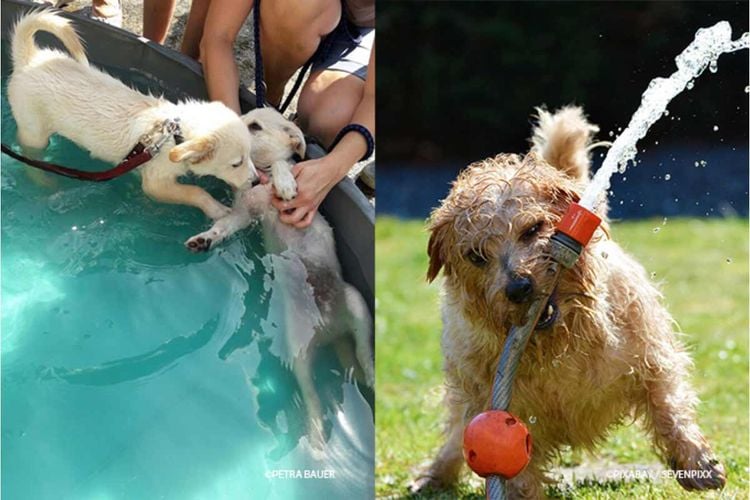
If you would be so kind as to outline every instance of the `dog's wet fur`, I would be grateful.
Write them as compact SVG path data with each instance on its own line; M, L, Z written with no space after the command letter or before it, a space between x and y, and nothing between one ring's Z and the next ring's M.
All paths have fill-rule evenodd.
M563 446L593 449L614 425L642 415L657 451L671 469L702 472L676 478L688 490L719 489L725 484L725 474L696 423L697 396L689 381L691 359L675 331L675 322L663 305L662 296L641 265L609 238L606 220L573 268L563 272L555 293L548 327L534 333L519 364L510 411L527 422L534 415L532 460L523 472L507 483L511 498L542 498L546 470ZM430 466L411 484L414 491L448 488L457 482L463 464L462 433L470 419L488 408L495 371L510 326L520 324L535 292L550 282L549 238L569 205L578 200L589 181L589 148L596 128L586 120L580 108L566 107L553 114L540 109L528 155L503 154L471 165L459 175L444 203L431 214L428 280L434 280L442 270L443 351L447 410L447 439ZM607 206L600 206L598 215L605 219ZM528 287L513 283L521 278L528 281Z
M184 140L180 145L170 138L160 153L139 168L144 192L160 202L191 205L201 209L208 217L217 219L229 213L230 209L219 202L198 186L182 184L176 180L189 171L198 176L216 176L236 189L258 176L250 157L251 144L259 138L248 129L249 122L221 103L189 100L177 103L135 91L116 79L90 65L81 40L69 20L49 10L39 10L26 15L16 23L12 38L13 69L8 84L9 103L18 128L18 141L29 156L40 156L53 133L61 135L89 151L93 157L115 164L120 163L144 135L157 131L166 120L178 120ZM33 36L40 31L47 31L59 39L68 52L37 47Z
M303 137L297 126L286 120L277 112L267 108L249 112L244 118L250 123L257 122L274 140L253 143L252 158L257 165L269 165L267 172L271 174L271 184L247 185L238 191L231 213L215 222L211 228L188 239L185 243L187 249L194 252L204 252L214 248L231 235L256 223L262 226L266 251L301 262L303 266L289 266L282 271L296 274L302 267L304 275L288 277L288 282L311 287L314 299L323 321L305 350L293 362L293 368L308 412L310 441L315 449L322 449L324 443L322 406L313 381L313 366L318 348L332 343L344 369L354 368L354 374L360 382L371 388L374 383L374 359L372 349L372 322L368 307L357 289L344 281L340 264L337 258L333 231L321 214L316 213L311 225L302 230L281 222L276 209L271 205L272 185L276 193L296 193L296 183L291 173L294 155L304 154L304 138L301 147L295 140ZM296 333L288 330L285 335L292 336ZM301 308L290 303L289 309Z

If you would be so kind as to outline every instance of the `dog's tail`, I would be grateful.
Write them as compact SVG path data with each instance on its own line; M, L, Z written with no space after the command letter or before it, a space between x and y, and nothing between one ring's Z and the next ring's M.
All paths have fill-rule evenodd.
M595 125L591 124L587 121L581 108L574 106L566 106L552 114L542 108L536 108L538 115L538 122L534 128L532 138L533 150L540 154L551 165L561 170L573 178L587 179L590 165L589 146L593 136L600 129Z
M19 68L28 65L40 48L35 43L34 35L39 31L46 31L57 37L75 60L84 65L88 65L88 60L81 40L69 20L49 10L40 10L26 15L17 21L12 38L12 56L14 67Z

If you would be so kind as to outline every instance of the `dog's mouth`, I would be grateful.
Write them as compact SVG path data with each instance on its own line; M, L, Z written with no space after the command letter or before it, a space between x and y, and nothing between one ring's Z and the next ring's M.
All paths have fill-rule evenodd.
M557 305L553 294L548 300L541 314L536 326L535 330L543 330L549 328L554 324L557 319L559 315L559 309Z

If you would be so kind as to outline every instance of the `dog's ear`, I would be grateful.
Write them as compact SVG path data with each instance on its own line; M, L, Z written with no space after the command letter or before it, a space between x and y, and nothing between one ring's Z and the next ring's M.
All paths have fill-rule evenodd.
M533 151L537 152L551 165L572 178L587 180L589 175L590 159L589 151L592 137L600 129L587 121L581 108L572 106L562 108L553 114L542 108L536 108L538 115L538 122L534 128L532 137Z
M438 275L445 264L445 247L448 228L448 220L438 218L434 212L429 225L429 229L431 233L428 244L427 252L429 259L429 263L426 278L428 282L432 282Z
M214 156L217 146L217 141L214 137L208 136L201 136L178 145L172 148L169 153L169 157L170 161L177 163L177 162L186 161L192 164L196 164L209 160Z
M263 130L263 126L261 122L255 114L251 112L241 116L242 121L248 128L251 134L254 134Z

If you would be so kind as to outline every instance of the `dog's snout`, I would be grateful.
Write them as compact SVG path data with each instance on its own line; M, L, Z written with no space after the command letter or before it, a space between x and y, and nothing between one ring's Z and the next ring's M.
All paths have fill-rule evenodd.
M302 158L305 156L306 144L304 139L297 136L292 135L290 138L290 143L294 152Z
M508 299L513 303L520 304L528 301L532 294L534 289L534 284L530 276L514 274L510 278L505 289L505 293Z

